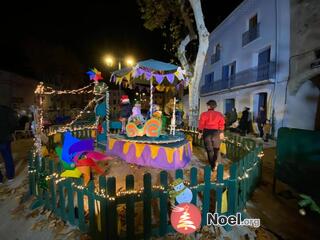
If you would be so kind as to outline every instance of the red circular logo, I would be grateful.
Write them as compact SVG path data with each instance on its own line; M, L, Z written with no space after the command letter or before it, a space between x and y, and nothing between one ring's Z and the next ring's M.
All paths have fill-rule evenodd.
M178 232L184 234L190 234L194 232L198 229L199 229L201 222L201 215L200 211L195 205L188 203L181 203L173 208L170 219L171 219L171 223L174 229Z

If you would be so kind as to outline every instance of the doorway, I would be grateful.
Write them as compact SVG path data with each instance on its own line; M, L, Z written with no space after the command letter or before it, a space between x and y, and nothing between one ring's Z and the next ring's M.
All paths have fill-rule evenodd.
M258 116L260 107L262 107L264 108L266 113L267 113L267 94L266 92L262 92L254 95L253 102L253 112L254 120L255 122Z

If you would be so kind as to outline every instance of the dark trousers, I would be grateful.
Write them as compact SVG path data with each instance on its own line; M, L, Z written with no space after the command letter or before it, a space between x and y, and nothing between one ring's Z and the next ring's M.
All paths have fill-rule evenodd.
M258 123L258 127L260 134L261 139L264 135L263 129L263 125L259 124Z
M216 159L217 161L220 146L221 140L220 141L219 131L215 130L204 130L204 134L203 135L205 147L208 157L209 163L211 166L211 167L213 171L216 165Z
M12 155L11 148L11 143L9 140L8 142L0 144L0 151L3 159L5 163L6 175L7 178L9 179L13 179L15 175L15 169ZM3 176L0 170L0 182L3 182Z

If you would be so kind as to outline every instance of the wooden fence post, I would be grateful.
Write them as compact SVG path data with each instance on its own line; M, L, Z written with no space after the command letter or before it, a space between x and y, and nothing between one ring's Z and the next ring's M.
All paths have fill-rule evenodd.
M238 170L237 163L233 163L230 168L229 173L230 171L230 176L228 182L229 187L228 188L228 215L235 215L238 209L237 201L238 197L238 189L237 175L238 177L237 170Z
M88 186L88 191L87 195L88 197L89 215L89 231L92 233L94 233L94 231L97 227L97 225L95 219L96 219L95 216L96 213L95 208L95 195L94 191L95 191L94 181L92 180L90 180Z
M87 231L85 219L84 204L84 194L83 190L76 188L77 195L77 199L78 219L78 224L81 231L83 232ZM79 186L83 186L83 179L81 178L77 179L76 180L76 184Z
M198 182L197 175L197 168L193 167L192 166L190 173L190 182L191 186L190 184L191 188L192 186L196 186ZM198 192L196 188L192 189L193 198L192 199L192 204L197 205Z
M101 231L100 238L103 239L107 239L106 230L109 226L107 224L107 219L106 221L107 215L107 200L104 198L100 200L100 213ZM107 192L106 190L107 184L106 177L104 176L100 176L99 179L99 188L100 192L106 193Z
M222 204L222 197L223 191L225 187L223 181L224 170L224 166L221 164L219 164L217 168L217 179L216 196L216 209L215 211L219 214L221 214Z
M57 202L56 194L56 190L54 180L55 182L54 178L50 178L48 182L48 190L51 194L51 208L55 214L56 211L56 200ZM54 168L54 161L51 160L49 163L49 174L53 174L55 169Z
M160 222L159 235L162 236L166 235L168 231L167 226L168 228L168 193L163 191L160 191L159 197L160 205ZM160 176L160 183L163 188L167 191L168 185L168 173L165 171L161 171Z
M207 225L207 213L209 212L210 204L210 199L211 181L211 167L207 165L204 169L204 187L203 192L202 211L202 219L201 224L202 226Z
M69 177L67 180L66 178L66 187L68 199L67 205L68 213L68 220L70 223L70 224L74 225L75 221L74 198L74 192L72 188L72 181Z
M34 181L36 181L35 176L35 171L34 173L35 168L34 163L35 160L32 154L33 153L30 153L28 158L29 162L29 166L28 170L29 176L29 191L30 195L35 195L36 182ZM30 172L31 171L33 172Z
M143 217L144 227L144 239L149 239L151 236L151 202L152 194L151 189L152 191L151 180L151 174L149 173L145 173L147 174L144 174L144 190L143 203L144 201L143 211L144 219Z
M175 173L175 175L176 179L180 178L183 179L183 170L181 169L177 169Z
M106 239L118 239L118 228L117 230L118 224L118 216L117 212L116 195L116 179L113 177L107 179L107 193L110 197L107 201L107 212L108 216L107 219L108 227L107 234L108 238Z
M134 232L135 227L134 222L134 205L135 207L134 197L133 195L130 195L126 196L126 238L128 239L132 239L133 235L134 237ZM127 175L126 178L126 191L129 191L134 189L134 176L132 175Z

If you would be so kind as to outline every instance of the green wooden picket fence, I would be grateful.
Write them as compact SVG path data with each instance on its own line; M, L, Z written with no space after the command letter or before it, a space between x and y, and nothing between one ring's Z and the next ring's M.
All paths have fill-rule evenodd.
M170 185L167 171L160 171L160 185L152 186L152 178L149 173L143 174L143 188L138 192L134 191L135 187L135 180L133 175L127 175L125 183L127 193L123 194L116 192L117 187L116 178L100 176L97 184L91 180L86 188L83 184L82 179L68 179L54 178L52 174L58 174L63 171L62 166L49 159L42 158L39 162L34 155L29 157L29 174L30 194L38 197L33 207L43 205L57 216L73 225L78 226L81 231L90 233L94 239L148 239L154 236L162 237L174 231L170 223L170 213L171 209L169 195ZM229 171L229 176L225 176L224 165L218 164L216 181L211 180L211 169L208 165L203 169L192 168L187 180L184 171L180 169L175 172L175 178L183 178L193 193L192 203L198 206L202 213L202 226L206 225L207 212L215 212L222 213L222 193L227 190L227 210L224 214L229 215L243 211L250 196L259 182L261 174L261 159L262 145L256 145L254 141L230 134L226 134L227 157L233 161ZM185 133L193 137L195 145L201 145L201 141L197 139L194 131L186 130ZM200 180L199 171L203 171L203 176ZM89 136L85 132L77 136ZM45 176L49 176L47 180L44 180Z

